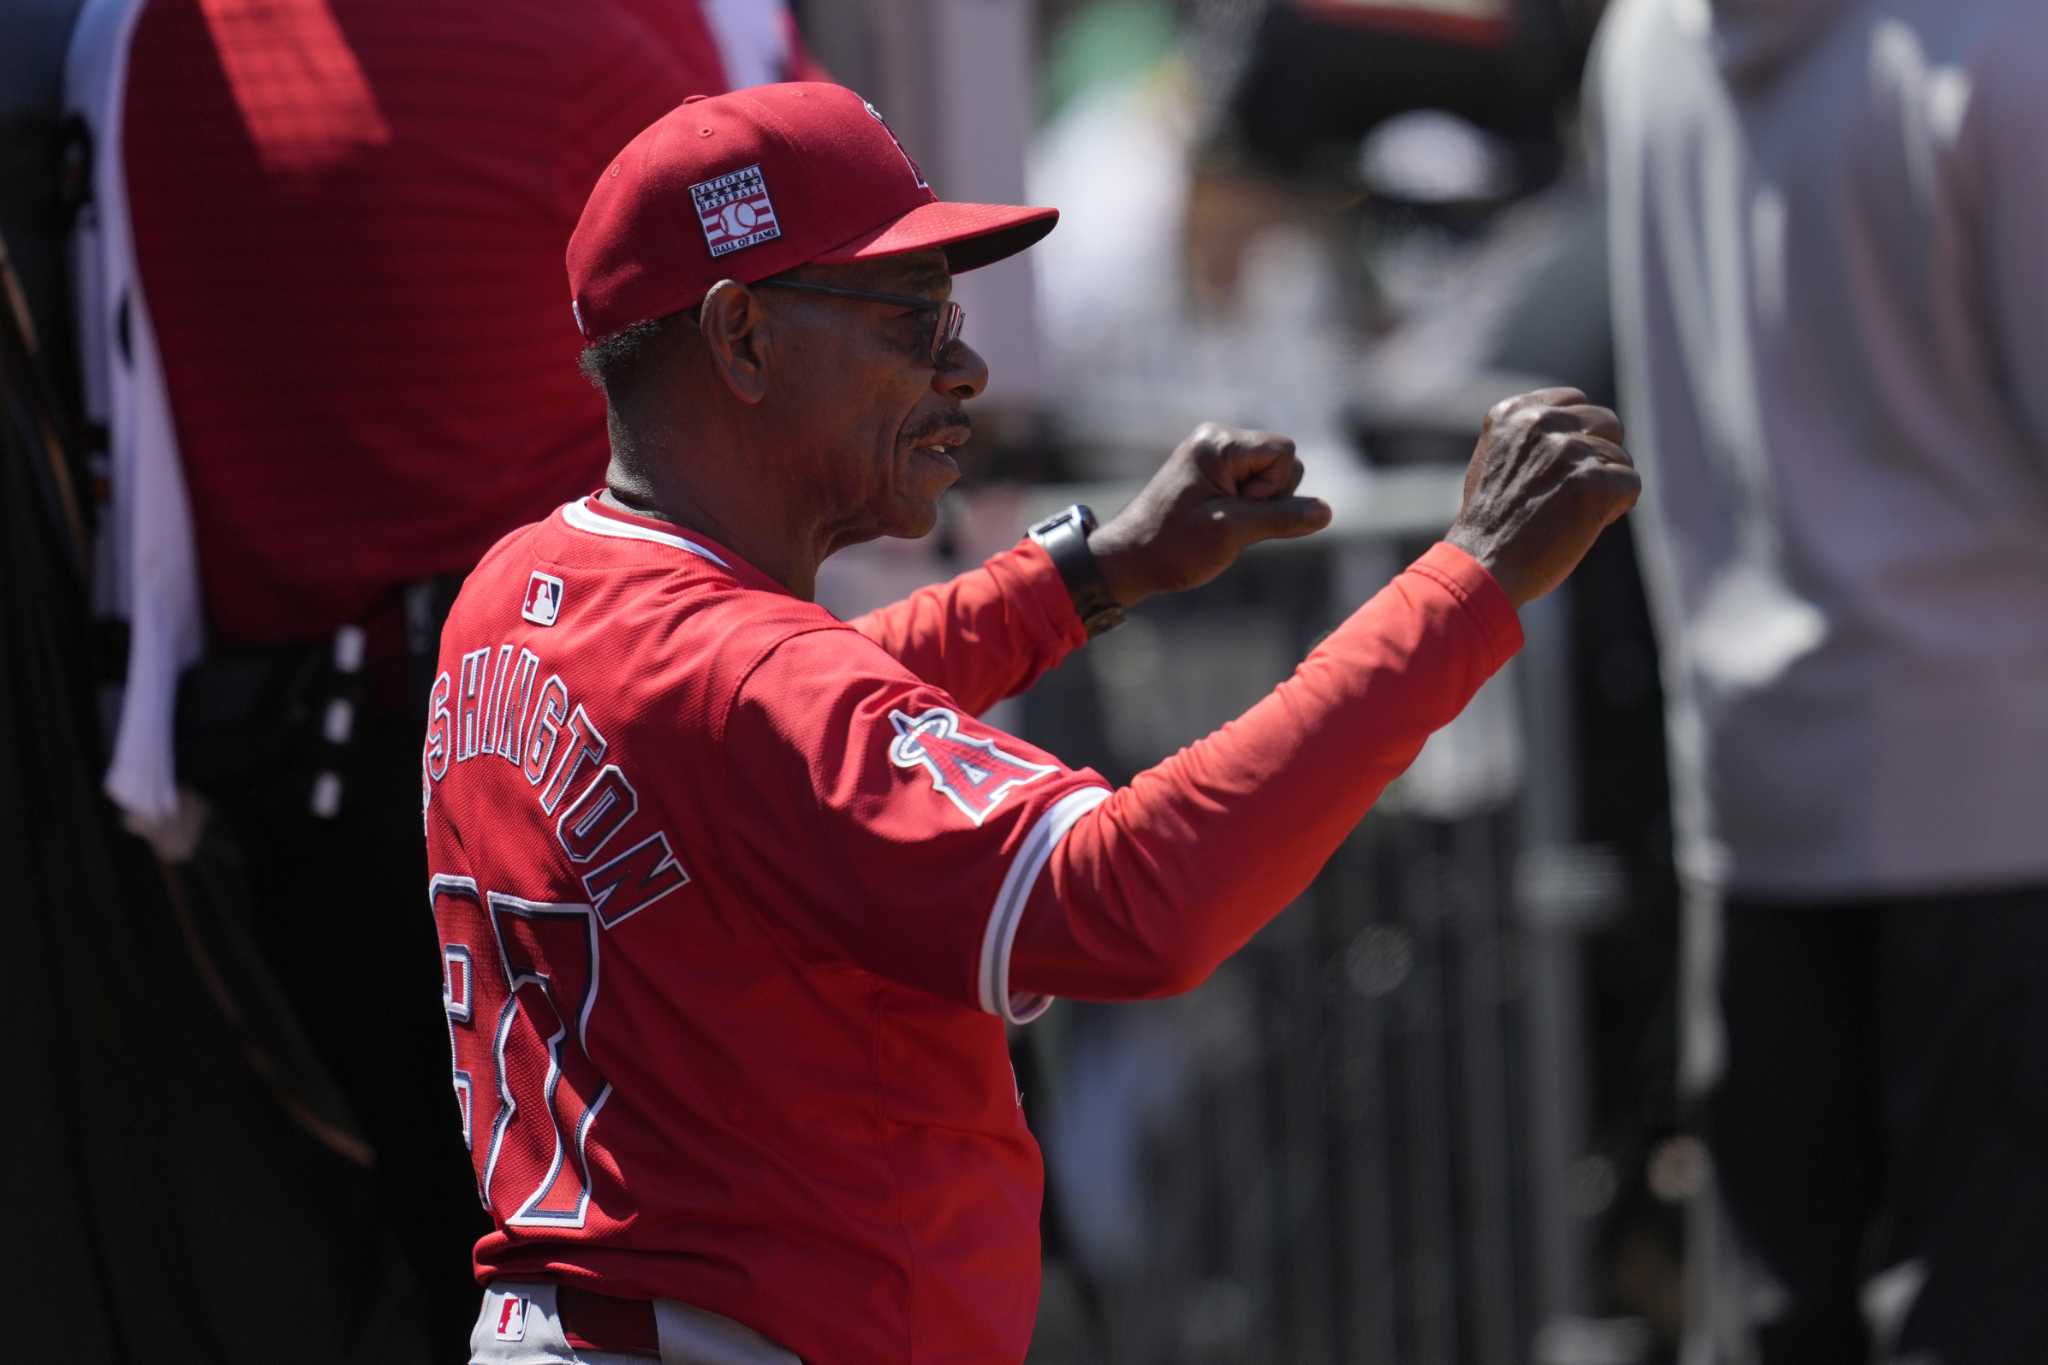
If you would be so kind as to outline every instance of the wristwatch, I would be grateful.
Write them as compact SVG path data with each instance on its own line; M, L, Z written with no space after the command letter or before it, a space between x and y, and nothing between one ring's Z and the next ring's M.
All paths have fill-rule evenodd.
M1096 515L1085 504L1075 504L1030 527L1027 534L1046 550L1059 572L1090 639L1119 626L1125 619L1125 610L1109 590L1086 539L1097 527Z

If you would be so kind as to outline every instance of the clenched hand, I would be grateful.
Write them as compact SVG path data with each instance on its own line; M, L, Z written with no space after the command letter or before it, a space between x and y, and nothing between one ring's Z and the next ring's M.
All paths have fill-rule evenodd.
M1228 567L1245 547L1263 540L1306 536L1326 527L1332 510L1319 499L1294 495L1304 472L1291 439L1271 433L1244 431L1205 422L1184 441L1134 499L1090 536L1089 545L1109 589L1126 608L1156 593L1188 589L1210 581Z
M1502 400L1488 414L1464 481L1462 507L1445 537L1486 568L1517 607L1551 591L1571 573L1603 529L1629 511L1641 492L1640 476L1622 445L1623 428L1613 411L1593 405L1576 389L1555 387Z

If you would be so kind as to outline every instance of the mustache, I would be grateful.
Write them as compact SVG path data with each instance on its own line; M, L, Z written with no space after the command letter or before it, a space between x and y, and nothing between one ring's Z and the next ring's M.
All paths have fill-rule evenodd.
M955 410L950 412L938 412L921 419L904 430L902 439L911 443L950 429L958 429L972 434L972 420L964 410Z

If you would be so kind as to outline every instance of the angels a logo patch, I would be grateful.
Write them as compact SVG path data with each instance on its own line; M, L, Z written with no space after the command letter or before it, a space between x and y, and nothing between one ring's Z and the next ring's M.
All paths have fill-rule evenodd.
M911 157L886 120L872 102L862 100L865 110L888 134L909 168L917 187L929 191L930 186L919 164Z
M961 733L956 713L940 707L914 716L892 709L889 718L898 735L888 749L892 763L904 768L924 768L938 789L979 827L1011 790L1056 771L1056 767L1030 762L1000 749L993 740Z

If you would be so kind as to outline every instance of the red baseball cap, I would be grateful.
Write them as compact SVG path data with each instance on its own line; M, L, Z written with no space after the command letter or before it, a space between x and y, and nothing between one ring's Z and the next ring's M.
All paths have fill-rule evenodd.
M750 283L804 264L850 262L943 247L953 273L974 269L1025 249L1053 229L1056 209L940 201L872 104L844 86L804 82L758 86L714 97L694 96L638 134L599 176L569 243L566 259L575 319L585 339L594 342L639 322L696 306L722 278Z

